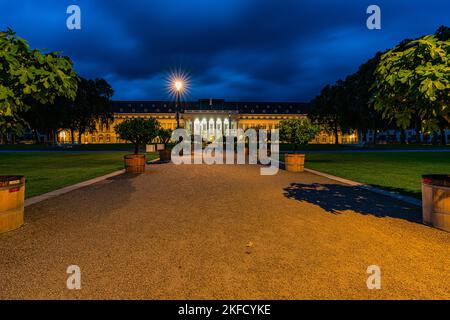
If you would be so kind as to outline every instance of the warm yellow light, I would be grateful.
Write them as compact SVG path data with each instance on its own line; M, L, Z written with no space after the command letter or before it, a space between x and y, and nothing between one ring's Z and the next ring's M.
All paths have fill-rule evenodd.
M186 97L189 93L190 85L190 78L187 73L180 70L174 70L167 75L166 79L166 83L168 92L172 98L182 99Z
M175 81L174 85L176 90L179 92L182 90L184 86L182 81Z

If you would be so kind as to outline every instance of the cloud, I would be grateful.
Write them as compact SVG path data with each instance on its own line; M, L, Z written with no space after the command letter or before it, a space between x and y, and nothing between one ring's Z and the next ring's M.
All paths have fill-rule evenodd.
M358 1L310 0L306 1L292 0L166 0L102 1L84 0L72 1L22 0L20 7L12 2L0 4L2 14L0 28L12 27L34 47L60 51L72 57L78 72L85 77L104 77L114 86L116 99L168 99L163 80L165 73L171 68L181 66L190 72L193 80L191 99L203 97L217 97L229 100L288 100L307 101L317 94L322 86L354 72L358 66L378 51L391 47L406 37L415 37L433 32L438 26L447 22L450 3L437 0L420 0L376 1L382 10L382 31L370 31L365 27L367 6L373 3ZM78 4L82 11L82 31L68 31L65 25L66 9L69 4Z

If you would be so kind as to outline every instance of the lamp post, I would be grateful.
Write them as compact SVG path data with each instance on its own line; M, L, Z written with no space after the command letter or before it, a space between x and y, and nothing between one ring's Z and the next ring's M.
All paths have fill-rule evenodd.
M179 113L180 97L183 90L184 86L183 82L181 80L177 80L174 82L174 86L176 97L176 113L177 129L180 129L180 115Z

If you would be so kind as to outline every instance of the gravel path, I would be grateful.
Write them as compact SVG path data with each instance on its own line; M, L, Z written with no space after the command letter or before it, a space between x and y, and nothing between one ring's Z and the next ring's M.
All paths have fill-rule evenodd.
M26 208L27 224L20 230L0 235L0 299L24 298L89 299L96 298L131 299L301 299L306 298L343 299L398 299L450 299L450 234L418 224L420 209L365 191L347 187L309 173L293 174L282 171L275 177L261 177L257 166L177 166L167 164L151 166L146 174L139 176L121 176ZM67 266L80 265L82 274L82 290L70 291L66 288ZM368 266L376 264L382 268L382 290L370 291L366 285Z

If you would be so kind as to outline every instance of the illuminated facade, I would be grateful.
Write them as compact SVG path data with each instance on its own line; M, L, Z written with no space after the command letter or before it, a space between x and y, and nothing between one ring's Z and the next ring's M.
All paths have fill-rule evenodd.
M228 102L224 100L210 99L201 99L196 102L182 102L179 107L180 125L195 135L200 135L206 140L211 140L218 135L227 136L231 130L255 128L264 129L275 129L281 120L295 118L307 117L309 105L304 103L284 103L272 102L268 103L258 102ZM95 132L83 134L81 144L94 144L125 143L117 137L114 129L117 124L127 119L134 118L156 118L163 128L175 130L177 125L176 116L176 106L174 102L156 101L113 101L114 121L110 125L98 124ZM322 132L310 143L330 144L334 143L335 136ZM339 134L339 142L349 144L358 143L358 134ZM72 141L70 132L62 131L59 136L60 142L67 143ZM74 142L78 142L77 133Z

